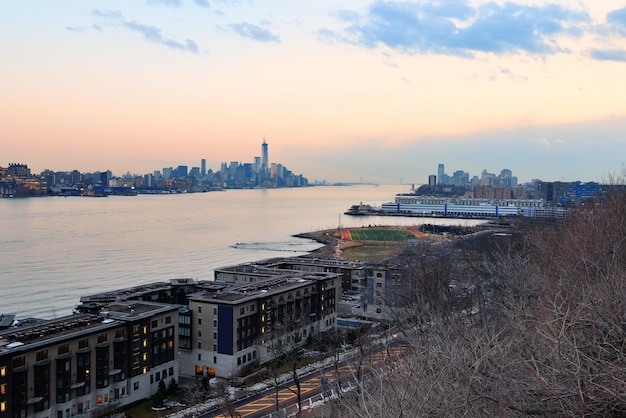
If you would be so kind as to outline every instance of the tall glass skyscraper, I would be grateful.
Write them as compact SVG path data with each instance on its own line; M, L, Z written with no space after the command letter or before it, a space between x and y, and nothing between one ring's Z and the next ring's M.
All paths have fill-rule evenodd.
M437 165L439 166L438 167L437 184L444 184L444 177L445 175L444 164L441 163Z
M268 167L269 169L268 149L268 145L264 137L262 146L261 171L265 177L266 175L267 177Z

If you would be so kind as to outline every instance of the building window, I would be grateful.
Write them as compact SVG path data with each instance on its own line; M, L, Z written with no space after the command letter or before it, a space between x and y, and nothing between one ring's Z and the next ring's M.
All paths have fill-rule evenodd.
M200 360L201 362L202 358L200 352L197 357L199 362Z
M202 323L202 318L199 317L198 320L198 325L201 325Z
M101 334L99 334L98 337L97 342L100 343L106 342L108 339L108 335L105 333Z
M213 321L213 327L217 327L218 326L218 322L215 318Z
M218 314L218 310L217 307L214 307L213 310L213 314L216 315Z
M79 349L88 348L89 346L89 340L86 338L82 339L80 339L78 345Z
M0 376L4 377L5 375L6 377L6 367L2 366L4 367L0 367Z
M151 327L153 328L157 328L158 326L158 322L157 320L153 320L151 323Z
M69 344L64 344L58 347L58 355L61 355L69 352Z
M6 384L1 384L0 387L0 394L5 394L6 392Z
M7 405L5 401L1 402L0 403L0 412L5 412L7 408Z
M165 323L168 324L172 323L171 322L171 316L167 316L165 319Z
M134 382L133 387L133 388L136 392L139 388L139 382Z
M244 307L241 307L240 310L240 315L242 315L246 312L245 311Z
M217 357L215 356L214 355L213 360L214 364L217 363Z
M198 312L198 313L202 313L202 306L200 305L199 304L197 308Z
M202 347L201 343L202 342L198 341L197 346L198 349L201 349Z

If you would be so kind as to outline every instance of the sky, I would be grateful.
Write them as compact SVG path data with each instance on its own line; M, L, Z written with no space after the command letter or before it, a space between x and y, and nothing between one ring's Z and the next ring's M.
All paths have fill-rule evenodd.
M203 157L215 172L222 162L253 162L267 140L270 160L314 181L356 181L390 183L425 183L441 162L449 175L460 169L472 175L510 169L521 183L536 179L547 181L603 181L623 174L626 155L626 2L613 0L493 1L471 0L386 1L146 0L2 0L0 4L0 165L26 163L32 172L77 170L85 172L111 170L114 175L143 174L179 165L198 166Z

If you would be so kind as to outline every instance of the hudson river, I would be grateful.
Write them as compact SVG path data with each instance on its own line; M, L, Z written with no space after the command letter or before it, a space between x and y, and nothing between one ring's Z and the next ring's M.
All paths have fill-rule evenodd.
M352 217L342 214L352 205L361 202L375 206L394 200L395 193L409 192L409 185L319 187L261 190L232 190L206 193L102 198L67 197L0 199L0 314L13 313L20 319L35 317L49 319L70 314L79 301L80 296L153 282L185 277L200 280L212 280L214 268L275 257L297 256L319 248L319 244L305 239L293 238L295 234L333 228L375 225L414 225L422 223L422 218L378 217ZM439 220L435 222L470 225L478 221Z

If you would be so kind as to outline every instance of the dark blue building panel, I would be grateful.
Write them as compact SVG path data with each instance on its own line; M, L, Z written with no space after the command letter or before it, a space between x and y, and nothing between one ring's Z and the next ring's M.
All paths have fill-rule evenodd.
M218 338L217 351L221 354L233 355L233 320L234 316L232 307L226 306L218 306Z

